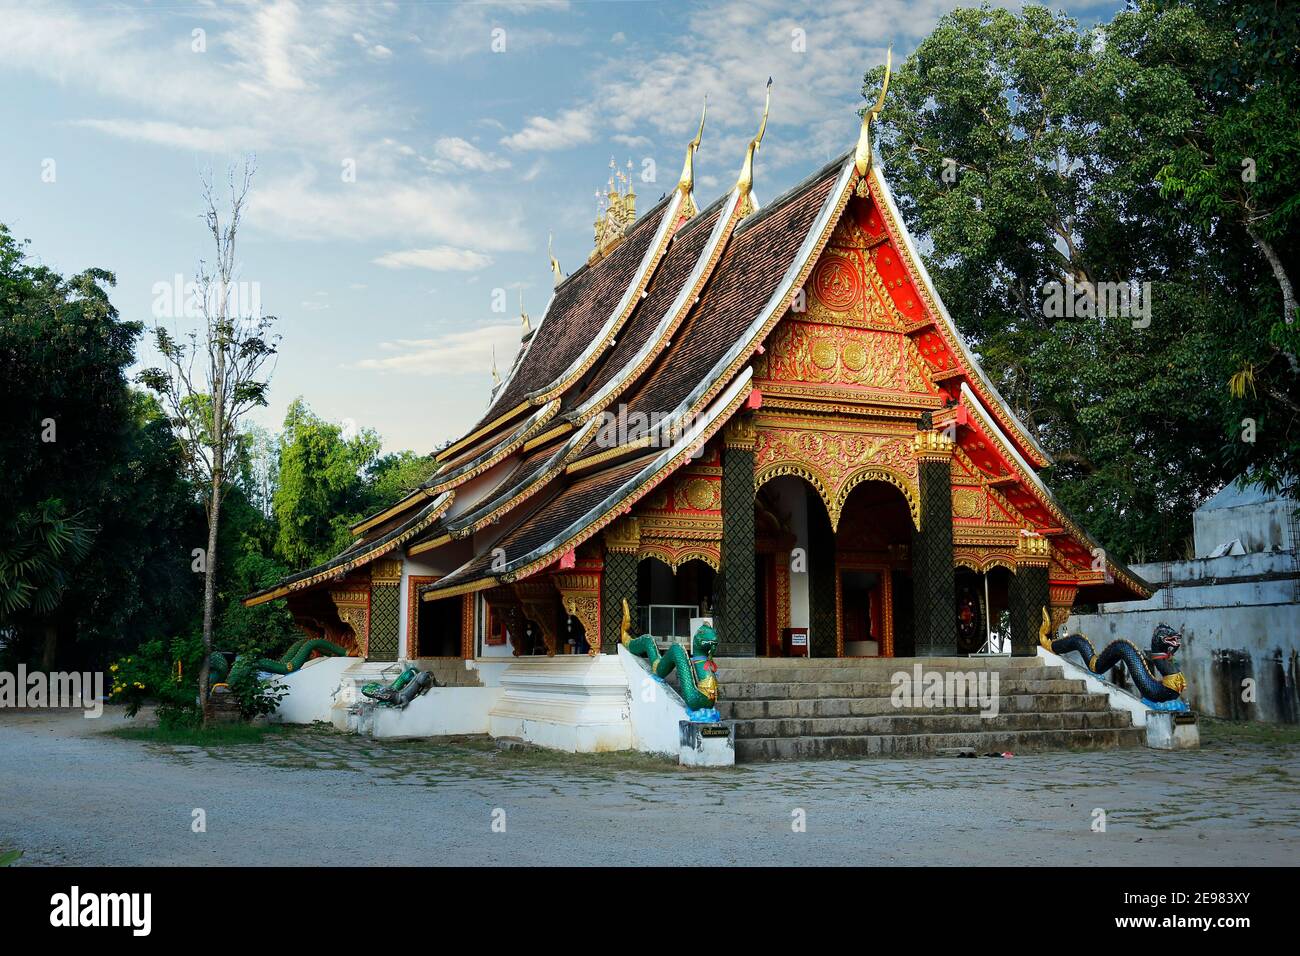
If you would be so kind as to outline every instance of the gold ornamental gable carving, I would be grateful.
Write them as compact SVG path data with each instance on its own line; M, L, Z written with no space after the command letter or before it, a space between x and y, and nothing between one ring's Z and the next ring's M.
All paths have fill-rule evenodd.
M1034 534L1026 534L1021 536L1017 542L1015 554L1018 566L1047 568L1051 562L1052 550L1050 540L1044 537Z
M867 330L787 320L769 338L766 357L765 378L795 383L840 385L897 392L906 390L908 357L911 347L905 336L897 332Z
M627 516L611 524L604 532L604 539L607 550L619 553L631 553L635 552L639 544L641 532L639 519L633 516Z
M372 563L371 570L371 579L373 584L396 584L400 582L402 571L402 561L397 559L380 559Z
M916 463L910 441L900 434L874 434L865 430L835 430L822 427L760 427L755 454L755 489L775 477L786 475L801 477L812 485L824 502L833 528L837 528L841 512L850 492L863 481L878 480L894 485L906 499L914 524L919 528L920 512Z

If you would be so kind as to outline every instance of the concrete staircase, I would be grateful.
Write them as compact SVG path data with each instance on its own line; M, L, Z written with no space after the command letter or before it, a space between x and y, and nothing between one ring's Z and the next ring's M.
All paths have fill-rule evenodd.
M1110 709L1106 695L1086 693L1084 681L1065 679L1061 667L1044 666L1035 658L930 658L880 659L718 658L719 708L724 720L735 721L737 761L927 754L967 748L977 753L1141 746L1146 741L1143 729L1132 726L1129 713ZM983 715L977 702L967 706L923 707L919 687L911 706L894 706L892 676L902 670L910 675L918 662L925 673L989 673L998 677L996 717Z

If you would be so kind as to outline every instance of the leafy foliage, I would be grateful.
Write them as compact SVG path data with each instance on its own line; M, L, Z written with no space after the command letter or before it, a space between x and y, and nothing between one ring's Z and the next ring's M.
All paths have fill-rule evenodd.
M884 165L902 211L930 253L931 273L960 327L1007 401L1057 461L1047 476L1065 505L1120 554L1139 559L1182 557L1193 508L1244 468L1258 468L1277 453L1237 440L1243 401L1232 401L1226 382L1243 365L1280 371L1269 363L1269 331L1256 312L1261 301L1276 298L1263 257L1253 253L1243 223L1223 221L1234 194L1223 182L1233 137L1225 128L1208 135L1224 105L1279 110L1268 144L1253 144L1269 163L1291 151L1282 141L1295 136L1295 100L1256 93L1249 79L1237 76L1237 92L1214 93L1210 75L1231 65L1232 43L1199 18L1201 4L1138 3L1111 23L1086 32L1067 16L1029 5L1019 15L986 6L947 14L893 77L879 137ZM1050 315L1043 298L1052 283L1071 284L1089 301L1101 282L1150 283L1150 323L1089 308L1073 316ZM1191 165L1186 143L1212 144L1225 136L1215 187L1193 203L1174 171ZM1294 379L1278 383L1282 403L1254 411L1276 439L1278 410L1289 423ZM1273 184L1268 199L1285 212L1288 188ZM863 94L872 99L883 75L879 69L866 76Z
M340 425L320 419L300 397L288 407L281 439L278 484L272 500L278 520L276 554L288 565L296 570L330 558L350 542L349 526L364 513L371 500L362 475L374 464L381 446L375 431L366 428L347 439Z

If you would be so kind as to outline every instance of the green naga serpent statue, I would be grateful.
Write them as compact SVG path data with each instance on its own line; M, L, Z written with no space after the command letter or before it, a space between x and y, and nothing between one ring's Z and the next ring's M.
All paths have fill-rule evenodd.
M681 695L688 709L688 716L692 721L715 722L721 720L716 705L718 694L718 684L715 676L717 667L712 657L718 643L715 632L708 624L702 625L694 634L693 645L698 654L691 656L680 644L670 644L665 653L661 655L653 636L648 634L635 638L630 636L630 615L626 598L623 602L622 644L632 654L646 659L654 676L663 681L676 670Z
M1040 645L1059 656L1076 651L1089 671L1102 676L1119 664L1123 664L1145 704L1153 710L1181 711L1189 709L1182 697L1187 681L1173 658L1181 646L1181 634L1162 622L1153 631L1149 652L1144 652L1133 642L1122 638L1111 642L1098 653L1090 641L1081 634L1072 634L1053 640L1050 636L1050 622L1045 608L1039 634Z
M295 642L279 659L261 658L248 655L239 655L233 664L228 666L224 656L214 652L209 659L210 682L212 686L229 685L235 683L253 671L263 671L284 675L300 669L315 652L325 656L344 656L347 652L342 646L322 638L304 638Z

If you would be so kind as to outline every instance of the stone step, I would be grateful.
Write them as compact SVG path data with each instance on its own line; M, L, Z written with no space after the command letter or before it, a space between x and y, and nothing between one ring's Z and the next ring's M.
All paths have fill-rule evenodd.
M867 716L758 719L735 721L736 738L859 736L970 733L1001 731L1022 731L1116 729L1132 726L1128 712L1106 710L1098 712L999 712L997 716L984 717L979 712L938 714L922 712L898 713Z
M890 682L897 673L913 674L910 667L849 664L842 660L836 663L822 663L814 667L791 667L787 665L777 665L761 668L732 668L720 662L716 675L720 684L752 682L772 683L789 682L809 683L848 682ZM971 666L963 668L929 668L922 673L968 673L977 675L982 671L998 674L999 680L1049 680L1063 678L1063 668L1056 666L1045 666L1006 668L986 668Z
M719 700L738 700L890 697L896 686L888 681L754 681L736 680L726 681L719 676ZM999 695L1040 694L1082 694L1085 690L1085 682L1081 680L1057 678L1012 679L999 676Z
M918 663L927 669L968 669L974 667L1009 669L1041 666L1041 660L1035 656L982 656L978 657L953 656L949 657L833 657L811 658L787 657L719 657L715 658L720 667L743 669L760 669L771 666L788 667L818 667L836 663L887 667L892 670L907 669Z
M885 696L870 697L761 699L719 700L718 708L723 718L730 720L855 717L895 714L953 714L977 712L979 707L947 708L895 707L891 699ZM1102 694L1017 694L998 697L999 712L1008 713L1105 712L1110 708L1107 697Z
M738 762L767 760L837 758L934 754L939 751L958 748L969 749L979 754L1008 751L1016 754L1053 750L1090 749L1110 749L1124 747L1139 747L1145 745L1145 732L1143 728L1123 727L1074 730L1036 730L841 736L736 738L736 756Z

